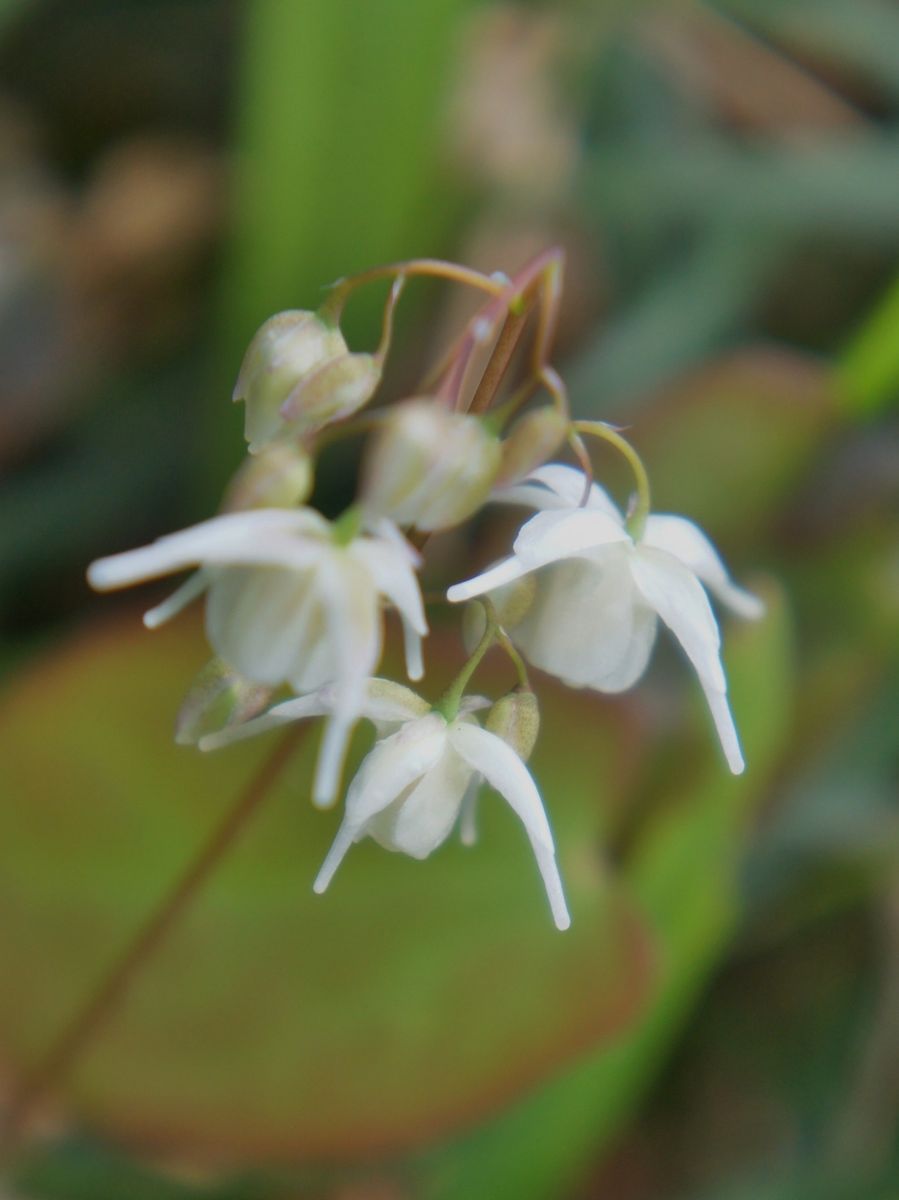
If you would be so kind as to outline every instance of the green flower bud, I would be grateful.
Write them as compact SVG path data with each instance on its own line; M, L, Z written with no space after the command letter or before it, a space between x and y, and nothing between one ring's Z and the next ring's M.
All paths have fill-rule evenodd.
M303 447L286 442L271 444L252 456L247 457L230 481L222 503L222 511L229 512L270 507L290 508L304 503L311 493L314 479L312 458Z
M333 421L344 419L362 408L375 392L381 377L381 366L379 360L371 354L346 352L322 364L300 380L281 407L281 416L289 430L307 433L316 431Z
M347 345L339 329L323 320L313 312L297 310L279 313L265 322L251 341L243 361L233 395L235 401L245 401L245 434L251 454L257 453L272 441L286 432L301 434L310 430L298 419L290 427L282 414L282 407L301 385L324 365L348 356Z
M213 658L196 676L177 714L175 724L175 739L178 744L187 745L196 744L202 737L244 722L255 716L267 706L276 689L250 682L219 658Z
M531 411L517 420L502 443L502 461L496 482L497 486L507 486L514 483L545 463L556 452L567 436L569 425L567 418L555 408L548 406Z
M369 452L363 475L363 503L370 514L390 517L399 524L430 532L448 528L468 518L484 504L491 490L501 459L500 443L478 417L449 410L439 401L417 397L397 407L388 415Z
M538 702L534 693L528 690L515 690L495 702L490 709L484 723L484 727L507 743L523 761L527 762L532 752L539 733L540 719Z

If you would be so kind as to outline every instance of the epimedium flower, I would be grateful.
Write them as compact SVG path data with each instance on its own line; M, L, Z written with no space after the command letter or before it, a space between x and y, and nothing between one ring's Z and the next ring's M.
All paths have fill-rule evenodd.
M154 544L95 561L88 570L88 581L99 590L112 590L195 566L200 567L171 597L145 615L145 624L153 629L205 591L207 637L217 656L248 680L264 685L288 684L299 693L311 692L329 683L333 688L333 704L317 768L312 799L321 806L333 802L349 734L362 709L366 680L376 668L382 645L381 600L391 603L401 615L405 636L408 674L415 679L422 676L421 639L428 632L415 570L418 555L386 521L373 533L359 533L355 513L332 523L310 508L293 510L261 509L223 515L157 540Z
M522 618L508 630L514 642L530 661L570 685L606 692L623 692L639 679L648 664L660 619L671 631L696 670L731 772L742 773L744 762L727 698L727 683L720 659L720 634L705 588L740 617L759 618L764 608L757 598L734 584L707 536L694 523L675 515L650 515L640 536L632 537L618 508L598 485L592 484L582 506L587 481L579 469L552 463L537 470L519 485L496 492L493 498L528 505L541 510L522 527L514 543L512 555L476 577L448 589L448 599L457 602L500 590L496 603L502 612L502 590L536 572L533 596Z
M567 929L570 919L557 866L553 838L538 790L523 760L505 737L480 726L473 714L491 703L479 697L465 697L451 720L411 690L385 679L368 679L358 713L375 723L380 738L361 764L347 791L343 821L313 885L315 892L324 893L350 847L368 835L385 848L423 860L442 844L460 821L463 842L474 841L473 806L480 783L484 780L505 799L525 827L558 929ZM200 739L200 748L207 751L295 720L331 714L338 699L333 687L324 687L317 692L275 705L268 713L244 724ZM534 724L501 710L498 727L532 743L521 726Z

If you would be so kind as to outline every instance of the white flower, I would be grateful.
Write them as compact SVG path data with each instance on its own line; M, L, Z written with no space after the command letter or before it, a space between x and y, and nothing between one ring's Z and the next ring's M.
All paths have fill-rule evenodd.
M495 499L524 503L543 510L523 525L513 545L514 554L475 578L448 589L450 601L463 601L503 587L537 570L535 597L525 616L509 633L531 662L574 687L588 687L605 692L619 692L634 684L646 668L653 646L659 617L671 629L698 674L731 772L741 773L744 763L726 696L727 685L720 659L720 633L703 586L735 612L746 618L758 618L764 609L758 599L732 583L714 547L698 527L682 517L666 515L649 516L641 539L633 541L618 510L600 486L592 485L586 507L580 507L586 480L580 470L556 464L539 469L520 485L495 493Z
M313 799L322 806L334 800L348 736L361 711L366 680L376 668L382 645L381 597L399 609L406 637L407 667L411 678L422 677L421 637L428 633L415 571L416 554L393 528L385 524L377 534L358 536L344 543L330 523L314 510L263 509L221 516L156 541L152 545L95 561L88 570L89 582L100 590L113 589L194 566L201 567L174 595L144 616L151 629L167 620L203 591L207 591L206 632L215 653L248 679L261 684L276 685L287 682L298 692L310 692L326 684L334 684L334 703L317 768Z
M359 712L377 724L381 738L363 761L347 792L344 819L314 883L315 892L324 892L351 845L369 835L385 848L423 859L445 841L461 816L461 837L466 844L474 840L473 803L482 778L504 797L525 827L546 889L555 923L560 930L569 927L570 920L556 863L553 839L536 785L521 759L503 739L476 724L472 713L490 703L478 697L465 698L457 718L449 722L412 691L387 680L369 679ZM335 701L333 688L323 688L317 693L285 702L252 721L200 740L201 749L209 750L293 720L329 714Z

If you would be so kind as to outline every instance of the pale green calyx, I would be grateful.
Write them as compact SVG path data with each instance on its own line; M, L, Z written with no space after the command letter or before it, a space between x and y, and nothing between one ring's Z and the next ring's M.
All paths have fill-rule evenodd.
M222 504L222 511L229 512L260 508L281 507L287 508L303 504L311 493L314 480L314 470L311 455L301 445L285 442L276 442L246 458L228 485Z
M371 354L345 352L325 362L302 378L281 406L281 417L288 431L308 433L314 432L335 421L347 418L363 407L373 395L381 379L381 365L379 359Z
M256 454L277 439L287 436L303 436L361 407L373 393L381 373L370 355L351 355L338 327L312 311L292 310L274 315L260 327L246 352L232 398L246 404L245 433L251 454Z
M500 464L501 452L498 440L478 417L449 410L441 402L428 398L414 398L395 408L385 420L365 463L362 499L369 516L387 516L399 524L430 532L454 526L478 511L488 497Z
M496 481L496 486L507 486L521 480L552 457L565 440L569 429L569 420L555 407L546 406L532 411L519 418L513 425L502 443L502 460Z
M516 689L494 703L487 714L484 724L485 728L506 742L524 762L528 761L538 737L540 724L539 706L536 695L528 689Z

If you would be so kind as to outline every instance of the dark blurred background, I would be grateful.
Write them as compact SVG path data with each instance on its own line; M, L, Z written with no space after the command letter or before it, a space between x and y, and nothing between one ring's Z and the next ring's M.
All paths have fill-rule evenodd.
M0 932L0 1065L8 1082L30 1063L206 829L243 758L204 763L166 749L179 694L203 660L197 627L144 642L133 601L90 596L84 564L211 514L244 448L230 389L254 328L279 308L316 306L327 282L377 263L423 254L512 272L543 247L562 243L569 259L556 356L578 413L624 424L649 465L657 508L694 517L770 606L757 630L725 629L735 702L751 768L740 782L725 779L680 663L665 653L637 694L607 705L549 689L539 773L575 894L582 883L583 933L563 950L513 917L519 877L491 891L504 836L471 868L450 848L429 885L483 871L479 964L507 954L515 965L484 980L468 962L467 905L428 897L404 935L395 933L428 885L391 859L348 881L340 929L305 897L324 832L291 816L289 854L274 823L219 883L184 938L135 996L103 1051L59 1087L38 1138L9 1161L9 1196L49 1199L584 1197L631 1200L885 1200L899 1194L899 205L899 6L891 0L797 0L481 2L464 0L5 0L0 5ZM404 299L388 384L401 396L466 313L453 289L417 282ZM345 330L357 349L376 343L383 291L353 301ZM338 456L316 487L326 509L352 491L353 459ZM357 910L392 904L370 960ZM328 1026L314 1075L304 1065L312 1017ZM296 1033L296 1064L282 1080L278 1049ZM270 1024L266 1058L244 1033ZM620 492L623 481L603 459L597 472ZM583 846L605 863L600 887ZM590 741L590 769L570 765Z

